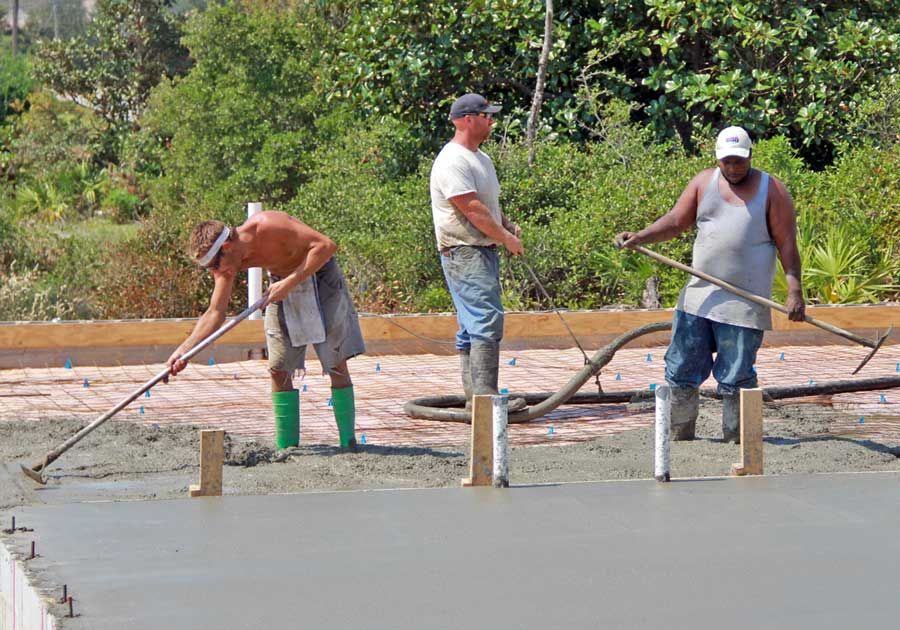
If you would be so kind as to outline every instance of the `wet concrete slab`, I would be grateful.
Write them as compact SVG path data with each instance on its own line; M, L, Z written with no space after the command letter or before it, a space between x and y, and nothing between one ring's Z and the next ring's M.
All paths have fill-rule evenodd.
M16 509L17 521L35 532L5 539L23 550L33 538L42 557L29 561L42 586L54 591L67 583L80 617L65 622L64 628L118 629L169 628L556 628L849 628L893 627L900 615L900 536L900 473L882 473L687 480L662 485L650 480L486 489L401 490L134 502L58 504Z

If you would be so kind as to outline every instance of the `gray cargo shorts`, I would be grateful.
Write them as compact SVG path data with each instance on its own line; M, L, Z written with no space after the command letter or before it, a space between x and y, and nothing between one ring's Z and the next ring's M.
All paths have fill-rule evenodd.
M333 257L314 274L318 292L319 306L323 319L326 336L324 341L313 346L325 373L329 373L343 361L366 352L356 310L351 298L341 269ZM266 307L265 326L269 369L273 371L283 371L291 373L299 369L305 369L306 346L292 347L280 303L271 303Z

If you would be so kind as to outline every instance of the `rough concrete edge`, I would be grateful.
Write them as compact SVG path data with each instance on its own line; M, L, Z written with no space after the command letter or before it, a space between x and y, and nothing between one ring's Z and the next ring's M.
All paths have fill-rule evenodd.
M59 620L49 611L50 601L38 591L29 578L29 573L20 555L7 546L7 537L0 534L0 630L58 630L61 625Z

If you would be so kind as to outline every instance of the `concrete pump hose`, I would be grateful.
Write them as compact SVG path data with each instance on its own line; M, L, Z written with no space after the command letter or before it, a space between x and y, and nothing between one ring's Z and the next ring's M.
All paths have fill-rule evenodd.
M603 367L609 363L620 348L637 338L647 334L671 330L671 321L649 324L627 331L596 352L587 364L582 368L559 390L540 402L508 416L508 423L522 423L544 416L573 397L587 381L601 371ZM462 397L458 396L435 396L415 399L407 402L404 406L404 412L412 418L464 423L470 423L471 413L467 410L446 408L453 404L458 404ZM525 393L526 400L533 396Z

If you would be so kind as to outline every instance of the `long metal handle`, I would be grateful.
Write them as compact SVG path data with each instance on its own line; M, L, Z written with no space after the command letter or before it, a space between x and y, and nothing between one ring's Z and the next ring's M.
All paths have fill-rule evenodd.
M170 367L162 371L129 395L111 409L86 426L47 454L42 460L32 467L33 471L37 472L42 470L93 431L155 385L170 375ZM203 340L196 346L181 356L181 360L188 360L221 337L261 307L265 302L268 296L264 296L237 316L224 324L217 330Z
M727 290L739 296L761 305L769 307L787 315L788 310L782 305L769 299L756 295L720 279L688 266L641 246L635 246L630 248L671 267L684 271ZM853 333L804 314L804 321L812 325L870 348L875 348L877 343Z

